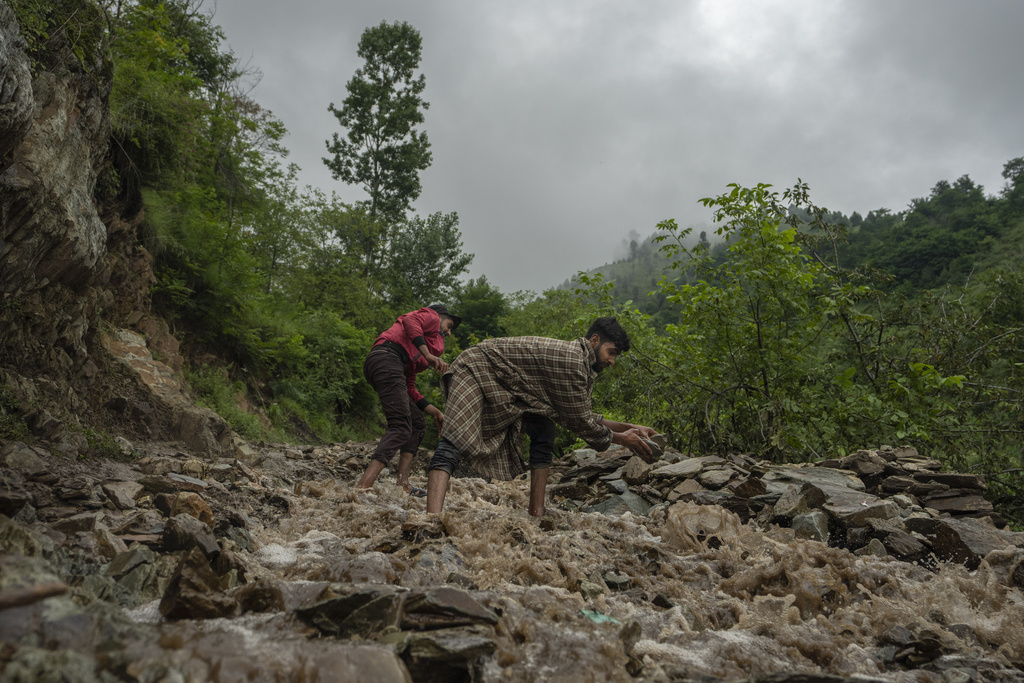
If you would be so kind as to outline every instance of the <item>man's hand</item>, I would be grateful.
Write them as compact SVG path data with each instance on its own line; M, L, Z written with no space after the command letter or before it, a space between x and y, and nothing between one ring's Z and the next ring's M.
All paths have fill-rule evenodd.
M432 417L436 426L438 434L441 433L444 421L444 415L435 405L428 405L424 411L428 415Z
M428 353L429 354L424 354L429 366L437 370L441 374L448 372L448 364L441 358Z
M608 428L614 433L624 433L630 430L638 430L640 437L649 438L658 434L657 430L651 427L627 423L618 422L602 418L601 423Z
M639 425L631 425L631 427L638 430L641 437L645 438L649 438L658 434L657 430L651 427Z
M622 432L613 432L613 443L624 446L628 448L639 455L650 455L652 452L650 447L643 439L640 428L636 427Z

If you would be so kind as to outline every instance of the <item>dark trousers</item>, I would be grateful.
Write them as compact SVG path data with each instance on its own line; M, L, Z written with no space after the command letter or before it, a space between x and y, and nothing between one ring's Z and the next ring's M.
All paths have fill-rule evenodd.
M529 456L529 466L530 470L549 468L552 464L556 427L555 423L548 417L532 413L523 413L523 430L530 439ZM457 470L462 458L461 454L455 446L443 437L436 448L427 470L441 469L451 475Z
M407 389L404 363L395 352L378 346L373 349L365 359L363 368L364 376L379 396L387 425L385 434L377 445L372 459L387 464L397 451L416 453L425 432L426 426L423 414L409 395Z

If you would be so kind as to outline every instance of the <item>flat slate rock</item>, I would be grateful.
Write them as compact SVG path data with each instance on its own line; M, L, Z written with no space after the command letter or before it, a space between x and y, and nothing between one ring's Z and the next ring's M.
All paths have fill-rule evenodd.
M767 492L783 492L786 485L810 483L820 487L827 486L849 489L862 492L866 490L865 484L854 473L844 470L825 467L790 467L770 466L760 479L766 484Z

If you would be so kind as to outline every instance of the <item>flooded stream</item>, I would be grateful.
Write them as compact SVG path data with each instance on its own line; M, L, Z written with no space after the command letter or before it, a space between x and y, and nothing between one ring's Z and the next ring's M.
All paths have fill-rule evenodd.
M957 683L1024 680L1024 602L1018 583L1022 550L1013 545L989 553L976 569L944 561L909 562L799 537L794 529L741 518L723 507L682 502L656 504L646 515L584 512L578 503L550 495L547 515L539 521L526 515L528 481L492 482L474 478L454 478L442 515L426 515L425 499L408 496L386 472L370 491L352 487L366 459L334 449L298 460L271 455L244 469L250 474L204 492L216 517L245 518L245 535L218 523L219 544L245 572L214 570L221 615L210 618L167 619L166 586L182 579L179 553L148 554L146 578L127 572L123 551L111 563L48 570L71 587L69 595L0 613L7 639L12 628L37 628L41 635L5 652L5 681L32 681L33 654L62 657L60 671L92 667L92 675L51 680L176 682L293 681L812 681L865 680ZM113 577L113 583L150 585L135 598L119 596L100 576ZM107 623L97 615L119 601L123 615ZM112 513L119 523L152 512ZM425 486L420 455L412 483ZM60 634L76 625L91 637ZM85 598L89 585L100 599Z

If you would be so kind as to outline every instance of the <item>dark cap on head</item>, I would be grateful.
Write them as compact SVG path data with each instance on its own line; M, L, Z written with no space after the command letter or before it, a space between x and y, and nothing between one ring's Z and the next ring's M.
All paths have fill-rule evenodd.
M459 326L462 320L462 317L451 314L445 306L441 304L433 304L428 307L441 315L445 316L453 320L453 330Z

